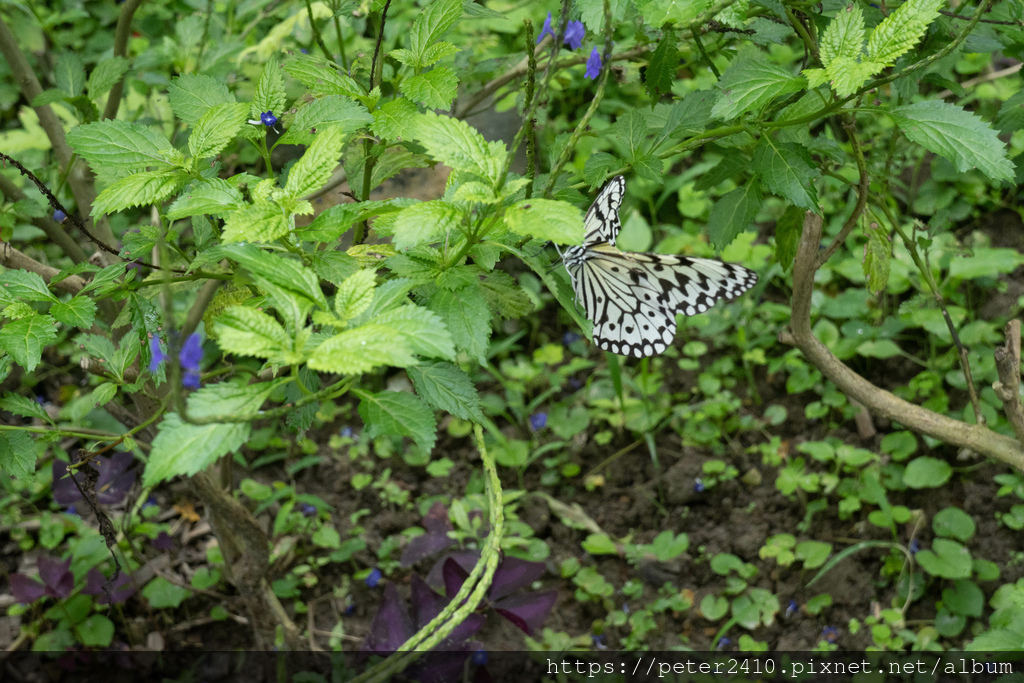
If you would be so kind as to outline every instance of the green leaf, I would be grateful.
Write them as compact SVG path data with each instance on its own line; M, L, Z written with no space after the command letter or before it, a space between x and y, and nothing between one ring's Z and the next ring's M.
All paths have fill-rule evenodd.
M419 65L422 67L430 66L440 60L458 53L462 49L447 41L442 41L431 45L424 51Z
M955 255L949 263L949 277L956 280L987 278L997 277L1002 274L1008 274L1024 263L1024 254L1015 249L986 247L974 247L972 255Z
M44 279L38 273L17 269L10 269L0 274L0 301L47 301L55 303L59 301L50 291Z
M416 360L411 354L404 342L404 338L394 329L377 324L368 324L357 328L345 331L326 340L314 350L308 362L308 368L339 374L352 375L367 372L380 365L403 367L415 364Z
M285 97L284 81L276 55L272 55L264 65L262 72L254 87L253 100L249 112L253 119L258 119L261 114L269 111L279 117L284 113Z
M492 185L497 182L504 160L506 149L502 142L486 142L481 134L466 123L447 116L439 116L431 112L427 112L418 117L411 133L426 149L431 158L444 164L459 172L468 173L490 181Z
M386 103L373 113L373 123L370 128L374 134L383 139L390 140L410 137L410 131L415 123L418 112L416 105L408 99L400 97Z
M0 435L0 471L8 476L12 476L21 481L29 481L33 477L36 463L36 454L33 441L27 432L19 431L2 431Z
M943 460L926 456L920 456L909 462L904 472L903 481L908 487L918 489L940 487L946 483L952 474L952 469L948 463Z
M290 74L305 85L312 93L318 93L324 95L343 95L355 98L365 95L365 91L356 81L346 74L340 71L336 65L326 60L296 53L285 63L283 68Z
M629 151L629 157L631 161L646 155L646 140L648 127L645 115L640 111L632 108L626 113L619 117L611 127L610 132L621 140Z
M998 138L996 131L978 117L953 104L935 101L925 101L893 109L889 113L907 138L953 163L961 173L975 167L994 180L1013 181L1014 167L1007 157L1005 144ZM900 9L910 4L909 0Z
M723 74L718 86L721 95L711 110L711 117L727 120L734 118L746 112L759 109L772 100L803 89L803 80L782 68L766 61L760 53L747 53L741 57Z
M429 404L436 409L443 410L462 419L483 422L483 416L479 408L480 399L475 387L467 374L454 364L448 363L437 363L410 367L406 371L418 394Z
M250 422L195 425L184 422L177 413L169 413L161 423L143 477L143 485L151 486L179 475L191 476L211 465L224 454L235 452L245 443L251 432ZM220 415L245 417L255 414L267 398L285 380L279 380L248 385L245 378L206 386L189 394L187 401L188 415L206 418Z
M523 290L510 275L502 271L494 271L481 281L480 285L489 306L495 314L504 319L516 319L532 313L535 309L534 302Z
M812 165L805 149L793 143L778 143L765 134L761 139L753 155L752 167L764 186L770 191L788 200L797 206L821 214L817 203L816 191L813 181L820 173Z
M956 542L947 539L937 538L932 541L932 549L919 551L915 558L923 570L932 575L950 579L965 579L970 577L972 562L971 556L967 548Z
M868 42L868 55L870 61L881 63L886 66L894 64L897 59L916 45L934 19L938 16L940 8L945 4L944 0L907 0L875 27Z
M67 135L68 144L84 159L95 172L119 177L142 171L151 166L164 167L170 166L164 153L172 149L170 142L159 133L147 127L114 119L88 124L74 128Z
M969 541L976 534L976 525L972 517L960 508L948 507L936 513L932 520L933 529L937 536L953 538L963 542Z
M10 392L6 392L0 400L0 410L5 410L24 417L37 418L52 423L53 421L42 406L33 399Z
M179 190L190 179L187 174L177 168L137 173L120 179L103 190L97 197L92 206L92 215L95 219L100 216L136 206L156 204Z
M226 213L221 238L224 245L240 242L269 243L290 233L292 224L277 203L261 201Z
M340 204L333 206L319 214L309 226L297 229L296 234L305 240L324 242L335 242L356 223L384 214L397 212L415 202L410 199L388 199L346 204Z
M862 10L854 3L839 12L829 24L824 33L819 47L821 62L827 68L832 61L839 57L856 58L861 55L866 34Z
M534 237L545 241L550 240L558 244L579 245L583 238L583 214L580 209L566 202L546 199L529 199L516 202L505 211L504 220L508 228L519 235Z
M367 436L372 439L381 435L410 437L425 451L431 451L436 441L436 423L433 412L421 399L411 393L388 391L371 394L360 390L356 392L361 398L358 411L366 427Z
M985 596L981 589L973 582L961 579L955 581L953 588L947 588L942 591L942 603L954 614L969 617L978 618L982 616L985 602Z
M185 192L174 201L168 210L167 216L171 221L186 217L207 214L215 216L220 216L234 210L238 210L243 204L243 197L241 193L225 180L218 178L205 179Z
M393 243L397 250L405 251L416 246L429 243L460 227L464 217L463 212L459 207L443 200L432 200L412 205L402 210L396 217L393 224L394 236Z
M186 74L174 79L168 87L168 97L171 108L175 115L185 123L192 126L212 107L217 105L235 103L235 98L223 80L204 75Z
M93 614L75 626L81 645L104 648L111 644L115 628L113 622L106 616L99 614Z
M320 288L318 279L315 273L297 261L263 251L252 245L234 245L222 248L224 255L245 267L259 287L266 292L278 310L293 317L289 323L298 328L307 309L314 304L326 311L330 308Z
M802 232L802 226L805 212L797 207L790 205L786 209L783 215L776 221L775 232L776 258L785 271L789 271L793 263Z
M873 228L869 225L867 229L868 233L868 239L865 245L863 268L869 290L877 294L885 290L887 285L890 271L891 242L885 230L880 225Z
M51 316L39 314L5 323L0 329L0 347L9 353L17 363L30 372L35 369L41 360L42 349L56 339L56 332L54 328L54 320Z
M194 157L200 159L216 155L225 148L246 121L249 105L245 103L218 104L210 108L194 125L188 141L189 153Z
M95 318L97 307L93 300L86 296L75 296L67 302L54 304L50 309L50 314L60 322L73 327L90 328Z
M432 295L429 301L429 308L438 314L446 324L456 347L466 351L471 358L482 364L486 362L486 354L489 344L491 314L480 288L475 285L456 291L439 290Z
M708 221L708 231L710 239L716 250L720 250L729 244L750 225L760 208L762 199L759 182L755 179L728 193L716 202L711 211Z
M437 42L455 23L463 12L463 0L436 0L419 12L408 34L408 49L419 58L417 66L424 66L423 61L427 50L432 44Z
M824 84L829 82L829 76L827 70L820 68L810 68L802 70L802 75L808 80L808 88L812 90Z
M101 60L93 69L89 76L87 84L87 93L90 98L96 99L105 94L120 80L130 67L130 62L126 57L115 56Z
M267 314L245 306L231 306L216 317L214 326L219 346L225 351L238 355L259 357L283 364L298 361L287 356L293 347L292 340L277 320Z
M312 130L320 131L329 127L334 127L349 135L371 124L375 120L362 105L342 95L329 95L314 100L296 113L280 142L286 144L309 144L315 139Z
M421 103L430 109L449 109L458 89L458 79L454 70L448 66L434 67L431 71L408 78L402 82L402 91L408 98Z
M353 319L368 308L373 300L376 283L376 272L369 269L363 269L348 277L339 287L335 297L334 309L339 319L345 321Z
M178 608L191 591L172 583L163 577L158 576L148 583L142 590L142 595L147 598L151 609Z
M451 360L455 359L455 348L451 334L440 317L428 309L413 305L404 305L373 317L375 323L386 326L397 331L404 339L406 345L412 353L427 357L437 357Z
M84 66L80 57L73 52L63 52L58 56L54 71L54 79L57 89L68 97L74 97L82 93L85 87L86 79Z
M644 86L651 100L656 100L664 93L670 92L672 86L675 81L679 65L679 55L675 36L671 28L666 28L663 35L651 57L644 75Z
M300 198L321 188L330 178L337 165L342 151L343 143L348 134L343 128L332 126L318 132L314 140L300 159L292 167L288 174L287 184L284 189L285 193L294 198Z
M694 22L701 14L709 10L712 4L711 0L690 0L683 2L672 0L640 0L636 3L645 22L653 28L659 28L667 23L671 23L683 26L687 26Z

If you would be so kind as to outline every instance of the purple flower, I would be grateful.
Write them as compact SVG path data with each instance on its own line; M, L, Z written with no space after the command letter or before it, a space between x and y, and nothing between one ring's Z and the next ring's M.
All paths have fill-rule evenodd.
M41 582L20 573L14 573L10 575L10 582L11 590L17 602L25 604L30 604L44 597L63 598L69 596L74 587L74 577L70 570L71 558L62 561L47 555L40 555L37 562L39 575Z
M373 568L370 573L366 576L365 581L366 585L372 588L376 587L379 583L382 577L382 572L377 568Z
M915 536L911 541L909 548L911 555L916 555L920 550L920 545L918 540Z
M787 617L793 616L798 610L798 605L795 600L791 600L787 608L785 613Z
M563 335L562 341L564 346L569 346L573 343L580 340L582 337L577 333L570 331L566 331Z
M546 18L541 32L536 41L537 45L541 42L546 35L551 35L553 39L555 36L551 23L552 21L552 16L549 11Z
M151 495L147 499L142 506L142 510L147 508L157 506L158 504L155 497Z
M597 635L591 634L591 638L594 645L598 650L606 650L607 646L604 641L604 635Z
M260 118L262 124L267 127L273 127L277 123L278 119L271 111L261 113Z
M317 512L317 508L313 505L308 503L300 503L299 507L302 514L306 517L312 517L316 516Z
M83 594L100 596L97 600L97 604L118 604L124 602L138 590L131 576L124 572L120 572L116 580L108 581L99 569L93 568L86 575L86 585L82 590Z
M716 650L722 650L730 645L731 645L731 640L725 637L723 637L718 640L718 642L716 646Z
M136 473L133 468L134 458L131 453L119 452L109 457L98 456L92 460L92 464L99 472L95 490L98 502L104 505L116 505L122 502L136 480ZM55 458L52 465L52 494L55 502L61 505L72 505L82 500L82 496L74 482L68 475L68 463ZM84 480L80 473L77 479L81 484Z
M471 660L475 665L480 666L486 665L488 661L488 651L484 649L479 649L474 652L471 657Z
M602 62L600 54L596 46L592 51L586 63L586 70L584 76L588 79L596 79L600 73L602 66Z
M348 426L345 426L340 429L339 435L344 438L348 438L353 439L356 437L352 428Z
M822 637L830 643L835 643L838 638L838 632L836 628L829 626L825 626L822 632Z
M77 509L76 505L71 505L65 510L65 514L72 516L78 516Z
M564 41L572 50L578 49L581 45L585 37L586 31L581 21L569 21L565 32Z
M158 335L153 335L149 341L149 345L151 356L151 360L149 366L149 370L152 374L157 372L161 363L166 360L167 356L160 348L160 339Z
M53 214L53 220L60 223L67 219L67 216L62 210L56 209Z
M705 485L701 478L697 477L695 480L694 486L693 488L696 493L703 493L706 489Z
M199 365L202 359L203 351L201 339L198 333L193 333L188 337L179 354L179 358L180 364L184 372L182 380L182 384L185 388L194 389L200 388L200 384Z
M546 412L539 412L530 416L529 420L531 428L535 431L542 429L546 426L548 417Z

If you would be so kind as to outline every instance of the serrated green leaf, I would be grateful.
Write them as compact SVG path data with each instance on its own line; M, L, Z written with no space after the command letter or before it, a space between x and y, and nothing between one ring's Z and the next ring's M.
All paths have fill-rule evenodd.
M247 422L199 425L184 422L177 413L169 413L160 424L143 477L143 485L151 486L179 475L190 476L206 468L222 456L238 450L247 440L251 431L251 424ZM206 418L223 415L253 416L268 397L285 380L279 380L248 385L246 378L206 386L190 394L187 400L188 415Z
M185 123L192 126L212 107L217 105L235 103L235 98L223 81L210 76L193 74L184 74L173 80L168 87L168 97L171 108L175 115Z
M872 227L868 226L868 239L865 245L863 264L864 274L867 280L868 289L877 294L883 292L886 288L889 276L890 266L891 243L887 234L880 226Z
M243 195L228 182L219 178L206 179L178 197L168 209L167 216L170 220L177 220L185 217L209 214L215 216L220 216L232 211L238 210L243 205Z
M190 179L184 171L173 169L137 173L118 180L103 190L97 197L92 206L92 215L95 219L100 216L136 206L155 204L175 193Z
M637 5L645 22L654 28L659 28L667 23L683 26L687 26L694 22L701 14L708 11L712 4L711 0L690 0L686 2L671 0L638 0Z
M90 98L96 99L105 94L120 80L130 67L130 62L126 57L115 56L101 60L93 69L89 76L87 84L87 92Z
M418 395L434 408L445 411L462 419L480 422L484 419L479 407L480 399L475 387L467 374L454 364L448 363L437 363L408 368L406 371Z
M51 316L39 314L5 323L0 330L0 347L9 353L17 363L30 372L36 368L41 360L42 349L56 339L56 332L54 328L54 320Z
M265 252L252 245L232 245L222 248L223 255L236 261L246 269L257 285L269 298L290 329L299 329L304 325L306 313L314 304L325 311L329 309L315 273L296 261L278 255Z
M231 306L215 317L214 328L218 344L224 351L238 355L259 357L282 363L297 361L285 358L292 348L292 340L277 320L264 313L245 306Z
M489 344L491 314L481 289L475 285L456 291L439 290L432 295L429 301L429 308L438 314L446 324L456 347L466 351L470 357L482 364L486 361L486 354Z
M994 125L1001 133L1011 133L1024 128L1024 89L1022 89L1003 102Z
M425 357L450 359L455 359L455 348L451 334L440 317L428 309L413 305L403 305L374 317L374 322L395 330L403 337L406 345L412 353Z
M342 151L343 143L348 134L342 128L332 126L319 131L314 140L300 159L292 167L288 175L287 183L284 189L285 193L295 198L300 198L321 188L330 178L337 165Z
M932 101L926 101L896 108L889 112L907 138L953 163L960 173L975 168L995 180L1014 182L1014 166L1007 157L1005 144L999 139L995 131L980 118L951 103Z
M371 129L375 135L387 140L401 139L410 137L410 131L415 122L418 110L415 104L408 99L400 97L386 103L373 113L373 122Z
M276 55L272 55L265 64L260 76L255 85L252 102L249 113L253 119L259 118L261 114L269 111L280 117L283 113L285 102L285 95L284 82L279 63Z
M15 301L41 301L58 302L57 297L52 294L42 276L34 272L17 269L9 269L0 274L0 300Z
M760 209L762 197L759 183L754 179L728 193L716 202L711 211L708 222L708 232L712 243L718 251L731 243L733 239L748 227Z
M34 474L36 459L36 454L33 441L27 432L19 431L2 431L0 435L0 471L8 476L12 476L21 481L29 481Z
M204 158L216 155L231 141L245 122L249 106L245 103L232 103L215 105L207 110L194 125L188 141L189 153L196 158Z
M759 109L772 100L802 89L803 84L800 78L793 75L784 69L768 62L760 53L745 53L723 75L718 87L720 95L711 112L711 117L729 120L746 112Z
M632 109L625 114L619 117L611 127L610 132L622 141L629 151L629 159L633 160L642 157L646 154L646 141L648 126L644 115L640 110Z
M246 205L241 208L226 213L221 237L223 244L228 244L240 242L269 243L287 234L291 231L292 224L283 213L280 206L274 203L261 201L252 205Z
M674 33L671 28L667 28L652 55L644 75L644 86L651 100L657 100L661 94L669 92L675 80L679 65L679 56Z
M879 23L872 32L868 44L868 59L886 66L894 64L897 59L916 45L939 13L940 8L945 4L945 0L907 0Z
M584 181L593 188L602 185L605 180L611 172L621 166L622 162L614 156L606 152L595 152L588 157L584 166Z
M790 205L776 222L775 233L776 259L785 271L789 271L792 266L800 240L804 216L804 211L796 206Z
M374 299L370 307L354 320L352 324L361 324L369 320L373 320L385 313L397 308L409 300L408 294L413 285L411 280L404 278L395 278L385 282L376 288Z
M36 418L52 423L53 421L43 407L34 400L11 392L6 392L0 400L0 410L4 410L23 417Z
M408 49L418 57L418 66L424 66L424 59L427 49L436 42L451 28L461 15L463 10L462 0L437 0L431 3L418 14L409 32Z
M827 68L832 61L839 57L844 57L855 59L861 55L866 34L862 10L857 4L852 4L839 11L835 18L830 22L823 35L819 46L821 62Z
M433 448L436 438L436 423L433 412L421 399L411 393L388 391L371 394L358 391L361 399L358 410L366 426L367 436L371 439L381 435L410 437L424 450L429 452Z
M308 367L315 370L347 375L353 375L367 372L380 365L403 367L417 363L405 344L404 338L397 330L377 324L368 324L338 334L326 340L314 350L308 362Z
M366 94L365 90L353 79L345 73L340 72L335 64L322 59L300 54L293 54L292 58L285 62L283 66L286 71L306 86L311 92L326 95L337 94L357 98Z
M308 144L314 140L314 130L319 131L328 127L335 127L349 135L371 124L374 120L364 106L342 95L329 95L317 99L300 109L295 115L280 142L288 144Z
M864 85L870 77L884 68L883 64L870 61L859 61L846 57L838 57L826 68L826 73L832 87L839 96L845 97L854 93Z
M400 199L377 200L346 204L340 204L333 206L319 214L309 226L297 229L296 233L301 239L322 242L335 242L356 223L384 214L395 213L415 203L415 200L402 198Z
M535 308L533 301L514 280L510 275L501 271L494 271L481 281L480 285L489 306L495 314L504 319L516 319L533 312Z
M95 172L120 178L131 173L143 171L148 167L170 167L162 152L172 149L170 142L159 133L147 127L118 120L106 120L77 127L68 132L67 141L77 154L87 161Z
M376 285L376 275L373 270L366 269L358 271L346 279L338 288L335 298L334 309L339 319L345 321L353 319L369 308L374 297L374 292Z
M393 242L397 249L404 251L416 246L434 241L452 230L457 230L462 223L463 211L457 206L443 200L432 200L410 206L398 213L393 224L394 235Z
M75 296L67 302L56 303L50 309L50 314L60 322L73 327L87 328L91 327L95 318L97 308L95 303L91 298L84 296Z
M430 109L449 109L458 89L458 78L454 70L448 66L434 67L431 71L408 78L402 82L402 91L408 98L421 103Z
M430 66L435 63L445 58L458 53L462 49L447 41L443 41L428 46L423 53L419 66L424 67Z
M814 89L824 84L829 82L829 77L827 72L825 69L817 68L810 68L802 70L802 75L808 80L808 89Z
M486 142L481 134L466 123L446 116L438 116L430 111L417 117L412 132L413 137L426 147L429 155L435 160L445 164L456 171L472 174L489 181L493 184L497 182L504 160L506 149L502 142Z
M579 208L562 201L543 199L520 200L505 210L504 219L507 228L520 235L533 237L545 241L549 240L559 244L577 245L581 243L583 236L583 213Z
M85 70L81 58L73 52L63 52L58 56L54 71L54 79L57 89L67 96L74 97L82 93L86 82Z
M813 180L820 174L810 163L809 156L803 148L791 143L777 143L766 134L761 139L753 155L752 168L767 189L800 207L820 214Z

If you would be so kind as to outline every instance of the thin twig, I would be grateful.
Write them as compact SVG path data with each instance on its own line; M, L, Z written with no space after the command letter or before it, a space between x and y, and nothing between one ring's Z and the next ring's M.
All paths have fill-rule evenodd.
M844 114L842 118L844 127L848 131L852 149L859 173L859 181L856 192L857 196L857 201L854 209L840 231L817 261L816 268L820 268L842 245L857 223L866 205L870 180L862 147L856 129L856 123L852 116Z
M993 389L1003 404L1005 414L1021 444L1024 444L1024 410L1020 395L1021 321L1012 319L1004 328L1005 344L995 349L994 354L997 372L1000 379L993 384Z

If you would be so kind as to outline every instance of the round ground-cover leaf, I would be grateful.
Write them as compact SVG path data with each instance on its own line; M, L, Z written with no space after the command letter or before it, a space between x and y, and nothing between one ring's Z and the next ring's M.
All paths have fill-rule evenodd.
M973 519L961 509L953 507L948 507L937 513L933 519L932 528L938 536L956 539L965 542L974 536L976 531L976 525Z
M966 618L960 615L954 614L945 609L940 609L937 614L934 622L934 626L940 635L944 637L954 637L960 634L966 624Z
M191 592L186 589L174 584L162 577L157 577L143 588L142 594L149 600L150 605L153 609L170 608L177 608L181 603Z
M710 621L716 621L722 618L727 612L730 604L726 598L709 594L704 597L700 604L700 611L704 618Z
M969 578L972 565L970 553L966 547L954 541L939 538L933 541L932 549L919 551L916 558L921 567L930 574L944 578L955 579Z
M804 541L797 544L795 550L795 554L798 559L802 560L805 569L813 569L824 565L832 551L832 544L819 541Z
M907 466L904 472L904 482L908 487L918 489L940 487L948 481L952 473L952 469L949 464L942 460L926 456L921 456L911 461Z
M985 599L983 592L975 583L967 580L956 580L952 588L945 588L942 593L943 603L948 610L954 614L966 617L978 617L982 615Z

